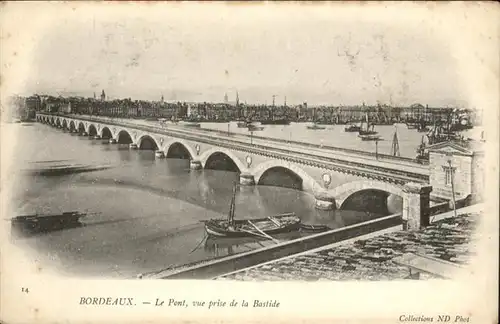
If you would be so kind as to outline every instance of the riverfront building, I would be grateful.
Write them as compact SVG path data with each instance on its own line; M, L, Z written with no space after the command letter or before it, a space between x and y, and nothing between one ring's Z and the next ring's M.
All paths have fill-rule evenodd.
M56 113L73 113L128 118L139 118L196 119L201 121L224 122L241 119L250 119L258 121L270 119L286 119L293 122L314 122L330 124L343 124L360 121L368 117L371 123L378 124L391 124L397 122L414 122L424 120L428 125L437 122L445 122L456 123L465 121L469 124L475 124L481 119L480 112L465 109L460 110L447 107L432 107L415 104L409 107L402 107L379 104L375 105L364 104L352 106L310 106L305 102L298 105L289 105L285 103L281 105L259 105L242 103L237 95L236 101L227 101L220 103L208 103L167 102L162 99L157 101L134 100L130 98L109 100L103 90L99 99L95 98L71 97L67 98L50 96L33 96L26 98L28 106L37 111Z
M430 173L429 184L433 187L432 195L436 197L448 200L452 198L453 190L458 201L470 197L473 201L481 200L484 189L484 152L482 147L474 141L461 143L455 142L444 142L429 146L429 163Z

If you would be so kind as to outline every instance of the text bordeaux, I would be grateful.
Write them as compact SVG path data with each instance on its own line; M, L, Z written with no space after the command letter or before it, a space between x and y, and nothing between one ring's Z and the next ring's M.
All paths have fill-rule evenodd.
M131 306L135 305L133 301L133 298L121 298L105 297L107 298L101 297L81 297L80 301L80 305L99 305L120 306Z

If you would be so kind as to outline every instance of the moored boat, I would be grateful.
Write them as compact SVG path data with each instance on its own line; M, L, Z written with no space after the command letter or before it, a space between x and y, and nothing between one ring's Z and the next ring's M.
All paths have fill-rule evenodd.
M359 135L374 135L378 133L378 132L374 130L374 126L376 125L370 123L368 116L368 114L365 114L365 123L362 123L361 127L360 125L360 129L358 132ZM366 125L364 128L363 126L366 124Z
M347 132L359 132L361 130L360 126L352 124L344 128L344 131Z
M159 150L155 151L155 157L158 158L165 158L165 155L163 151Z
M133 143L131 143L130 145L129 143L129 148L134 150L138 149L138 148L137 144Z
M235 201L236 185L233 188L233 193L231 201L229 214L227 219L212 219L204 221L206 233L210 236L221 237L261 237L273 239L270 235L293 232L300 230L300 219L293 213L289 213L262 218L254 219L246 219L236 220L234 219L235 209Z
M237 121L237 127L240 128L247 128L250 124L251 126L252 122L251 119L247 119L245 120L241 120Z
M331 228L326 225L319 225L305 224L301 223L300 226L300 230L306 232L323 232L329 230Z
M364 141L376 141L381 139L382 138L378 135L374 134L362 135L361 134L357 136L359 137Z
M326 128L327 127L321 126L320 126L316 123L315 123L311 125L307 125L307 129L318 130L322 130Z
M280 119L272 119L262 120L261 123L263 125L289 125L290 123L291 122L287 119L283 118L278 118Z
M59 176L78 173L89 172L103 170L109 168L109 166L97 166L76 164L61 164L57 165L53 165L24 170L33 176Z
M265 127L252 124L250 124L247 126L249 131L260 131L264 129L264 128Z
M178 123L180 124L178 125L180 125L188 127L200 127L201 125L200 123L191 121L182 121Z
M45 232L57 230L69 227L74 227L82 224L78 221L82 218L88 214L75 211L71 212L64 212L60 214L39 215L39 214L20 216L15 217L11 219L11 223L12 227L18 230L31 232Z

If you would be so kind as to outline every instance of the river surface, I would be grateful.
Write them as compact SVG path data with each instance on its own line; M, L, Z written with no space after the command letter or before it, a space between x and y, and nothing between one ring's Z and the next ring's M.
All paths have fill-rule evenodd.
M345 132L344 128L349 125L318 125L325 129L310 129L306 128L313 123L292 123L289 125L264 125L264 130L254 132L253 135L258 136L274 138L291 141L311 143L342 148L361 150L374 153L378 150L379 154L391 154L391 151L395 130L397 133L400 155L401 157L415 158L417 146L421 143L422 137L425 133L421 133L414 129L408 129L405 124L385 125L379 125L374 127L380 137L378 144L373 141L362 141L358 136L358 132ZM244 134L251 135L247 128L238 128L236 122L229 123L201 123L202 128L221 130L232 133Z
M172 267L257 248L263 244L246 241L219 244L204 240L205 232L201 220L217 217L227 217L233 183L238 180L238 175L232 172L213 170L189 171L189 161L180 159L155 159L153 151L130 151L127 145L112 145L67 133L43 124L29 124L11 124L4 126L18 132L12 160L15 164L15 171L36 167L42 162L73 163L112 166L107 170L53 177L31 176L18 171L9 174L16 179L12 188L8 188L12 193L9 206L14 215L71 211L86 211L94 214L82 219L85 226L29 237L11 236L14 242L27 248L35 259L42 260L58 271L68 275L127 278ZM291 189L269 186L241 187L237 193L235 217L256 218L288 212L295 212L304 223L329 225L333 229L384 216L381 214L345 210L319 211L314 208L314 197L307 193ZM325 141L336 137L325 135ZM281 239L291 239L297 236L291 235ZM284 126L271 126L279 130ZM225 124L214 124L221 128Z

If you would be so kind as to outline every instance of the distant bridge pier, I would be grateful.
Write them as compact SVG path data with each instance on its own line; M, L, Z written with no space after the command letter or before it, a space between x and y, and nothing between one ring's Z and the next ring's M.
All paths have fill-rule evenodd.
M193 170L198 170L202 169L202 164L200 160L196 160L192 159L190 162L190 169Z
M336 209L336 200L332 193L330 193L326 191L322 191L320 192L315 194L315 208L321 210L332 210Z
M403 202L403 225L407 231L419 230L429 225L430 209L430 193L432 190L432 186L426 184L412 183L406 183L403 188L404 195Z
M239 181L240 185L247 186L251 186L255 185L255 179L253 175L249 173L245 172L242 172L239 177Z

